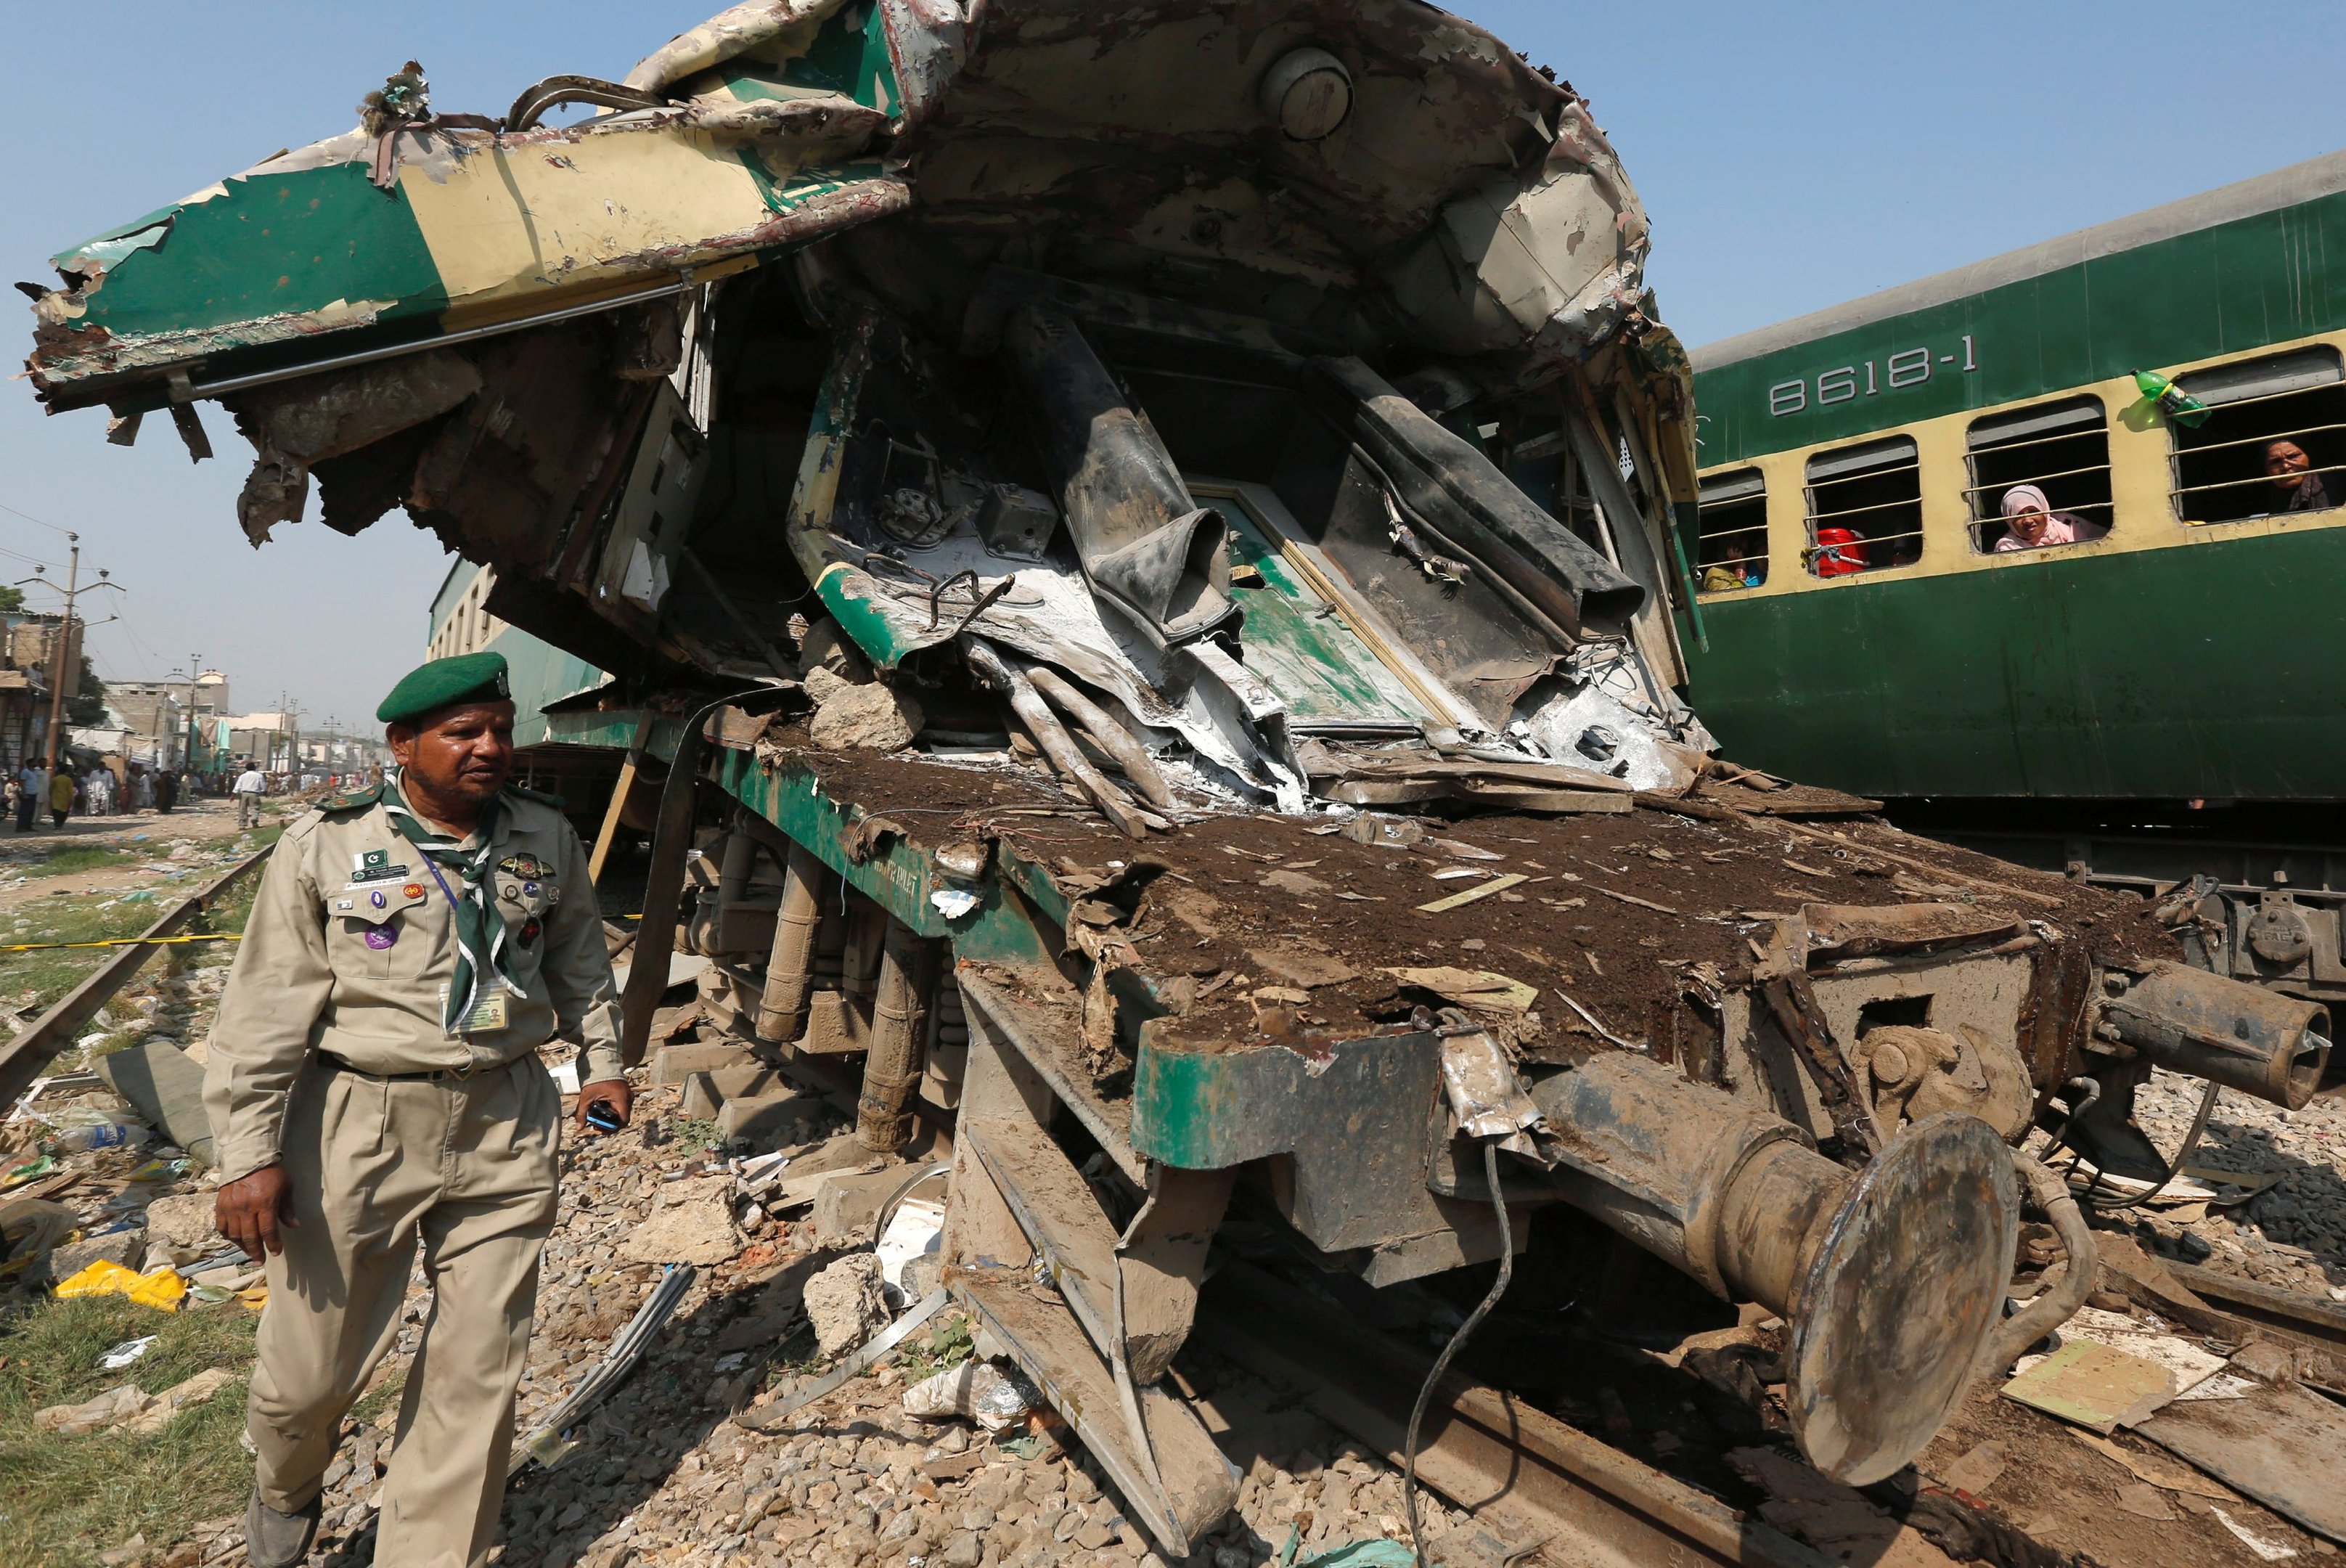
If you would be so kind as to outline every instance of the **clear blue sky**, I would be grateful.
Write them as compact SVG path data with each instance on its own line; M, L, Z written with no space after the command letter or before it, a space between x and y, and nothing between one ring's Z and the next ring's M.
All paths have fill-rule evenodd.
M1455 7L1576 83L1614 139L1655 220L1654 280L1668 321L1696 344L2337 148L2346 5L1992 4L1954 6L1698 4L1621 9L1538 0L1464 0ZM59 34L51 11L7 0L18 64L0 107L0 260L9 280L51 280L45 256L272 153L351 127L359 97L411 55L426 64L441 107L498 113L522 85L556 71L616 76L669 35L717 8L716 0L410 0L399 6L122 0ZM422 653L424 607L449 561L397 512L353 541L311 523L284 526L264 551L248 549L232 516L249 452L216 407L206 410L219 459L192 468L166 422L150 420L137 449L107 448L98 411L46 419L21 382L0 389L0 545L7 579L30 574L20 556L62 563L64 539L18 514L81 532L87 561L126 584L121 620L92 633L102 674L158 676L197 654L229 672L239 706L257 709L291 691L311 720L365 718L380 692ZM5 342L12 363L30 341L26 314Z

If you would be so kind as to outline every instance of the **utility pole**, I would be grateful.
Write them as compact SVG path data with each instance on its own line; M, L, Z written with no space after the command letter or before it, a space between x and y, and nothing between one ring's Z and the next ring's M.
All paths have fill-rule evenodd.
M298 776L302 769L299 748L299 709L291 695L280 690L280 709L285 717L288 750L287 771Z
M192 770L194 766L197 732L197 705L198 677L200 671L200 654L191 654L189 667L188 738L184 748L183 763Z
M74 650L75 609L78 587L78 534L68 532L69 554L68 583L65 594L65 608L50 658L52 689L45 763L53 777L62 752L66 681L78 685L78 660L67 658ZM39 584L45 587L54 587L43 565L36 564L34 576L17 581L16 587ZM99 568L93 592L105 587L123 591L122 585L111 583L109 571Z
M70 649L77 582L78 551L77 534L68 532L69 565L65 610L52 662L52 695L46 748L46 766L53 778L61 754L67 656Z

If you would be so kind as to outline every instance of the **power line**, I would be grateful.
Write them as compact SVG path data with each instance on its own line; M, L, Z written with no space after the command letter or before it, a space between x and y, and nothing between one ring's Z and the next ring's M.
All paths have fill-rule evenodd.
M36 524L72 537L71 531L5 504L0 504L0 510Z

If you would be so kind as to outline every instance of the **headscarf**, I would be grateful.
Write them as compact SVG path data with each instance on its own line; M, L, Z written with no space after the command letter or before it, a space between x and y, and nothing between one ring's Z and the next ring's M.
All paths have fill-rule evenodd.
M2049 501L2044 491L2035 484L2019 484L2008 489L2003 496L2000 507L2001 514L2007 518L2016 517L2027 511L2034 510L2050 514L2052 511Z
M395 775L381 801L394 828L433 863L458 873L461 889L452 900L458 952L443 1025L451 1036L460 1033L459 1024L473 1013L486 977L493 972L511 982L512 962L504 920L495 908L492 874L495 835L504 804L502 796L494 799L484 808L475 833L478 847L467 853L458 840L433 832L412 812Z

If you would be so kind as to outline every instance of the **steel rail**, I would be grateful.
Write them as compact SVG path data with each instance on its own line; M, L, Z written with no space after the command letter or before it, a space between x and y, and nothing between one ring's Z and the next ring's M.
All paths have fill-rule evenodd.
M1743 1568L1830 1568L1831 1560L1718 1500L1545 1414L1514 1395L1451 1372L1435 1387L1416 1461L1423 1482L1551 1563L1601 1568L1691 1568L1698 1563ZM1399 1464L1411 1401L1431 1366L1431 1358L1349 1321L1333 1308L1245 1263L1224 1265L1206 1288L1195 1335L1197 1341L1273 1382L1300 1390L1304 1402L1333 1424Z
M2230 1315L2267 1328L2281 1329L2292 1338L2346 1354L2346 1307L2307 1294L2163 1258L2161 1263L2176 1280L2206 1301Z
M92 1016L138 972L161 942L209 909L210 903L264 861L275 848L274 842L250 855L181 901L15 1038L0 1046L0 1105L13 1104Z

